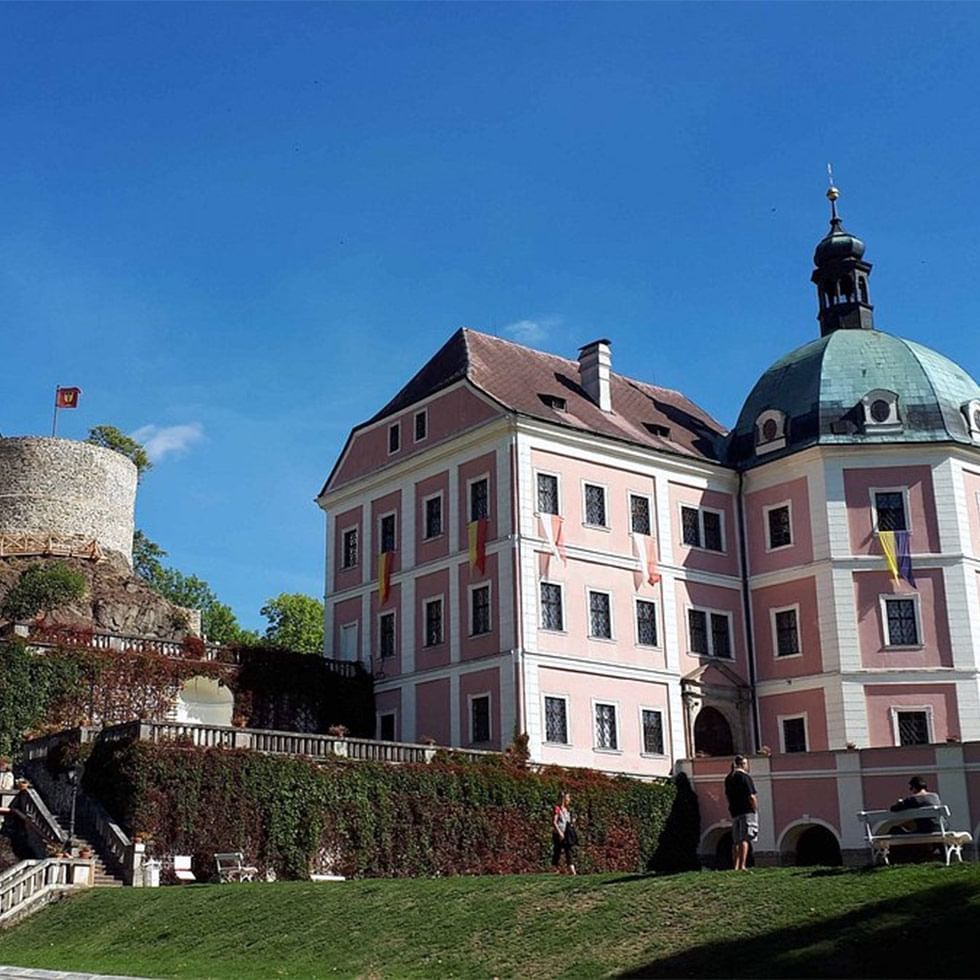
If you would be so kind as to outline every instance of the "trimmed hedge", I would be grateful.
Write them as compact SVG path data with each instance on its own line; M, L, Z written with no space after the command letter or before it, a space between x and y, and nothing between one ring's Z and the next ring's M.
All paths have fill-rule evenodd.
M151 837L156 853L193 853L196 874L207 879L214 874L213 853L242 849L251 861L281 877L302 878L316 871L366 877L541 872L550 862L552 808L561 788L571 792L581 840L575 859L580 871L642 871L651 869L654 854L672 851L661 835L674 799L674 787L668 782L648 783L582 770L548 770L536 774L502 761L395 766L339 760L322 763L255 753L132 742L96 746L86 768L86 785L130 831Z

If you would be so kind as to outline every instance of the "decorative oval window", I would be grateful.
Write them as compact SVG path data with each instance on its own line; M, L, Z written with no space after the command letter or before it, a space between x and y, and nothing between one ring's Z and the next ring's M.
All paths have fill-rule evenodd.
M764 423L762 429L762 434L764 441L769 442L775 440L779 434L779 426L775 419L769 418Z
M978 407L973 409L973 427L976 431L980 431L980 407Z
M883 399L877 399L872 402L870 409L870 413L872 418L875 422L882 423L888 420L891 414L891 405Z

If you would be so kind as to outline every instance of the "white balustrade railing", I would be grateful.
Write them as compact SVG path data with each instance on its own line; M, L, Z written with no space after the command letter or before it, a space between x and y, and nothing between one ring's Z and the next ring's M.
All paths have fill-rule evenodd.
M91 884L92 867L90 862L73 859L50 858L52 859L23 861L0 874L0 927L46 903L57 892L72 888L86 887Z

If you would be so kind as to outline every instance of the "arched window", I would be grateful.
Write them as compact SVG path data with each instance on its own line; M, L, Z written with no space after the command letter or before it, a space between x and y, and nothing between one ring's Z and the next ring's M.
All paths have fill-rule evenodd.
M863 426L865 432L884 433L902 431L903 425L899 410L899 397L897 393L884 389L876 389L867 393L861 400L861 406L863 410Z
M980 442L980 399L973 399L961 406L961 411L964 417L968 433L974 441Z
M757 453L761 454L775 451L785 447L787 431L787 415L779 409L768 409L759 415L755 423L755 440Z
M706 706L700 710L695 720L694 729L694 746L696 755L715 756L726 756L734 754L734 743L730 725L722 713L717 708Z

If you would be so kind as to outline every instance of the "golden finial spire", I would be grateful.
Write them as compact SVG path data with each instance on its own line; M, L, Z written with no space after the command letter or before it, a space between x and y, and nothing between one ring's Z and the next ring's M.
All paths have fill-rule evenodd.
M831 203L832 213L832 222L838 219L836 207L836 202L840 195L839 189L835 186L833 176L831 163L828 162L827 166L829 186L826 195Z

